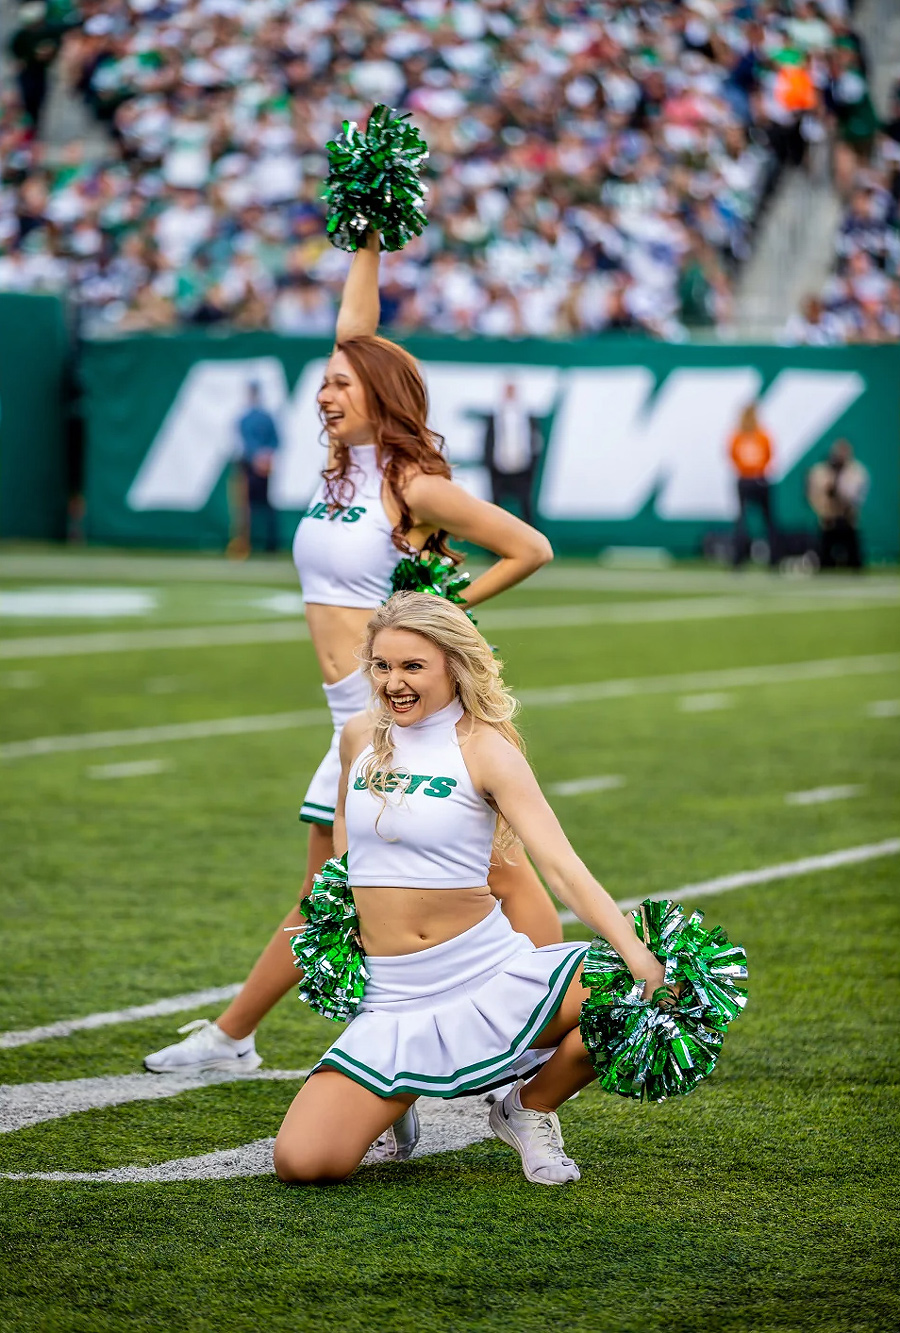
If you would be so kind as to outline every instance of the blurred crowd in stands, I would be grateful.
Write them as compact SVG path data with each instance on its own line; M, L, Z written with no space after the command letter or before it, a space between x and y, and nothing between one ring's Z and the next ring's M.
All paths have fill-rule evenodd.
M869 97L865 56L846 0L177 0L53 0L22 4L10 47L19 85L0 104L0 290L67 290L87 335L216 324L330 335L347 258L325 240L321 187L327 165L323 147L345 117L363 119L375 101L410 109L430 145L428 227L423 236L384 262L383 323L394 330L537 337L629 332L681 341L695 328L728 328L735 276L752 249L755 225L780 169L801 167L811 146L833 143L835 177L848 202L830 287L785 331L785 340L808 343L897 337L900 302L897 216L900 110L881 128ZM49 67L55 62L61 78L108 130L108 149L99 157L77 141L50 150L42 137Z
M801 312L787 323L783 342L814 346L838 345L852 342L879 343L900 341L900 83L895 87L886 119L879 121L864 83L854 69L852 77L826 90L836 122L835 179L845 204L835 243L833 271L822 293L807 297Z

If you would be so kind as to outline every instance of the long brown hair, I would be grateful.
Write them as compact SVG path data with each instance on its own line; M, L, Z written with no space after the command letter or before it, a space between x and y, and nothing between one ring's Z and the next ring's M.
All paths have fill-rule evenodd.
M428 402L427 391L416 361L406 350L383 337L361 335L336 343L335 349L345 354L363 387L369 418L372 424L379 468L401 515L392 533L393 545L405 555L411 548L406 538L413 526L413 517L401 488L415 471L451 478L451 470L444 453L444 438L427 426ZM352 502L354 492L349 446L337 440L334 444L334 461L322 474L326 482L326 499L331 504L345 506ZM442 529L425 540L424 548L457 561L461 558L446 545L448 533Z

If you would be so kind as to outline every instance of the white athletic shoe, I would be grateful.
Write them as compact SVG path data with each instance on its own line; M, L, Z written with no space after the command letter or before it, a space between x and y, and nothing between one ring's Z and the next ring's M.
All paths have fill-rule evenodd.
M414 1104L376 1140L367 1154L367 1161L371 1164L386 1164L406 1161L410 1158L419 1140L420 1134L420 1123Z
M519 1094L523 1085L520 1080L506 1097L492 1106L489 1116L490 1127L496 1136L517 1150L521 1158L524 1175L529 1182L550 1185L559 1185L580 1180L580 1172L576 1164L566 1156L558 1116L554 1113L535 1111L522 1107Z
M231 1070L241 1074L254 1071L262 1065L262 1059L256 1052L254 1034L239 1040L229 1037L215 1024L206 1019L199 1019L188 1023L178 1029L180 1034L189 1034L182 1040L148 1055L144 1060L145 1068L154 1073L197 1073L210 1070Z

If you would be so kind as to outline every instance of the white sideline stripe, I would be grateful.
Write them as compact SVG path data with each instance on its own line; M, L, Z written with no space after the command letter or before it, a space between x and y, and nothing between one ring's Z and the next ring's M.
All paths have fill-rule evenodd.
M894 574L867 573L864 579L835 572L827 580L783 578L774 580L770 572L747 568L737 577L730 569L668 567L664 569L622 568L557 560L532 575L533 586L569 591L718 592L734 593L736 586L768 596L815 595L827 600L844 595L855 596L878 595L888 589L900 596L900 583ZM239 584L298 586L296 572L287 554L271 559L254 558L244 563L225 561L219 556L126 555L119 551L80 553L70 550L59 552L12 552L0 554L0 578L13 579L207 582ZM465 565L474 578L487 567L478 560Z
M308 641L310 636L305 621L276 622L254 622L196 628L151 629L9 639L0 644L0 659L46 657L169 649L181 649L277 642Z
M662 601L603 604L594 603L507 609L486 608L477 618L487 631L573 627L596 625L659 623L767 615L772 614L871 609L873 605L895 605L898 599L892 594L876 598L839 598L824 605L820 598L788 597L725 597L669 598Z
M96 766L92 766L87 769L87 774L90 778L98 780L157 775L169 770L172 766L169 760L158 759L135 761Z
M900 667L900 654L883 654L662 676L629 678L545 689L527 689L517 692L520 703L532 707L551 707L629 697L696 690L719 686L731 688L885 673ZM326 709L228 718L115 731L43 737L0 745L0 759L15 759L58 753L274 731L329 723L330 719Z
M886 700L872 702L866 706L866 713L869 717L876 718L891 718L900 716L900 700Z
M733 697L724 693L701 693L681 697L678 701L679 710L686 713L698 713L725 710L733 705Z
M0 1032L0 1049L9 1049L53 1038L66 1037L76 1032L163 1016L231 999L240 991L241 982L161 999L147 1004L91 1014L80 1018L58 1021L28 1029Z
M864 792L864 786L857 784L844 784L846 785L825 786L817 788L792 792L785 794L785 803L790 805L803 806L825 803L854 797Z
M487 608L477 616L485 631L543 629L612 624L661 623L790 613L869 609L878 605L895 605L899 599L895 591L881 590L861 596L838 596L825 601L821 596L735 597L668 598L662 601L609 604L597 603L500 609ZM0 643L0 659L13 659L258 644L309 641L309 629L302 620L252 622L200 627L150 629L16 638Z
M585 793L616 789L625 785L625 778L620 775L602 775L560 782L550 785L547 790L549 794L559 796L572 796Z
M250 1079L296 1081L309 1075L309 1069L293 1070L274 1070L239 1072L232 1070L160 1075L149 1073L131 1073L123 1075L109 1075L70 1080L0 1085L0 1133L10 1133L26 1127L89 1110L101 1109L133 1102L164 1099L187 1091L223 1083L240 1082Z
M718 688L728 689L771 684L779 684L884 673L900 668L900 653L827 659L817 659L792 663L657 676L616 679L576 685L517 691L516 696L523 705L534 707L567 706L571 704L599 702L608 699L668 693L686 693Z
M624 911L633 909L648 898L657 901L664 899L699 898L754 885L768 883L884 857L900 854L900 837L873 844L868 844L761 868L718 877L668 890L619 901L617 905ZM569 924L581 921L570 910L559 913L561 923Z
M16 759L46 754L119 747L152 743L170 742L276 731L325 724L331 720L325 708L292 712L227 718L114 731L35 738L31 740L0 745L0 759Z

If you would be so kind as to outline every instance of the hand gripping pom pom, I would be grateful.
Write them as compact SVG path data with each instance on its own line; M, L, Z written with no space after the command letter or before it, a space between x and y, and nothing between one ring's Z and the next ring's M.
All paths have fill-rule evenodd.
M581 1010L580 1031L600 1084L606 1091L638 1100L661 1101L670 1096L689 1093L715 1066L728 1025L745 1007L748 995L734 983L747 977L746 953L738 946L731 944L722 929L704 930L700 911L686 920L682 907L671 902L645 900L634 914L638 936L665 966L665 988L660 988L648 1002L642 998L644 981L635 982L619 955L606 940L596 937L585 955L583 982L591 991ZM681 987L677 1001L662 1008L658 1002L670 986Z
M324 1017L340 1022L353 1018L360 1005L368 976L360 940L356 907L348 884L347 856L329 859L314 877L312 890L301 906L308 923L303 931L291 937L290 944L295 957L295 965L304 972L299 988L299 997Z
M392 593L403 591L417 592L439 596L455 604L464 605L464 595L470 583L469 573L458 572L452 558L434 553L421 553L417 558L405 557L399 561L393 572L391 588ZM473 624L478 624L470 612L465 612Z
M374 107L363 133L354 121L344 121L341 134L327 144L329 174L324 187L324 197L328 206L327 233L332 245L353 252L365 245L369 230L380 231L383 248L390 251L399 250L412 238L421 234L427 224L424 212L424 198L427 188L420 180L421 166L428 156L427 146L416 127L408 123L410 113L401 114L382 104Z

